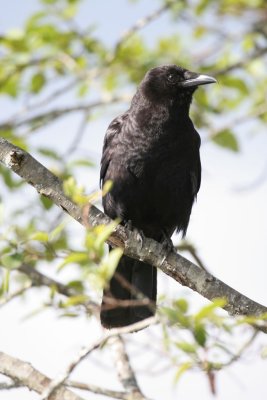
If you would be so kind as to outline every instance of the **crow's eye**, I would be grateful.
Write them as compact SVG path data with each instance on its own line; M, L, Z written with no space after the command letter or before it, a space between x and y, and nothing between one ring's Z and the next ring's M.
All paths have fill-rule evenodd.
M175 84L177 80L176 77L176 75L171 73L167 76L167 80L169 84Z

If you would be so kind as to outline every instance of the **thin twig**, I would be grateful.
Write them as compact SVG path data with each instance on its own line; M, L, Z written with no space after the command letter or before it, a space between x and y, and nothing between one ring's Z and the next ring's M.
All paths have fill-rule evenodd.
M125 101L129 101L130 96L121 95L123 96L117 96L106 98L101 99L94 102L79 104L51 110L43 112L39 114L25 118L20 120L16 120L14 117L10 118L6 121L0 124L0 130L4 130L9 129L13 127L19 127L24 126L30 124L37 124L37 123L41 124L50 122L56 119L61 117L62 115L67 114L79 112L84 112L88 113L91 110L98 107L106 105Z
M116 391L96 386L91 384L87 384L80 382L69 380L65 382L65 386L66 386L82 390L91 392L93 393L110 397L117 399L126 400L131 400L128 393L121 391Z
M24 385L18 382L12 381L14 382L7 383L9 382L0 382L0 391L3 390L10 390L18 388L25 386Z
M114 297L108 295L103 297L104 303L103 301L102 307L105 309L110 309L118 306L120 307L137 306L141 305L139 306L147 305L150 310L151 310L154 315L156 307L156 303L152 301L147 297L139 290L120 274L116 272L115 272L114 276L121 286L127 289L136 299L126 300L122 300L114 299Z
M243 57L243 59L227 66L226 67L219 70L213 72L212 75L216 77L217 76L224 75L233 70L237 69L242 68L246 65L251 61L253 61L258 58L266 54L267 54L267 47L257 48L249 54L248 55Z
M5 305L17 297L21 296L24 293L29 289L32 287L32 282L29 281L23 286L17 290L12 293L9 294L0 298L0 307L4 306Z
M117 42L115 46L114 54L116 54L118 50L122 45L127 40L138 31L142 29L146 26L151 22L158 18L174 4L175 4L175 0L172 0L167 2L157 9L155 10L151 13L146 16L139 19L128 29L123 33Z
M254 189L266 182L267 178L267 164L265 161L265 164L258 176L255 178L250 182L242 186L237 186L233 188L233 191L237 192L242 192Z
M14 114L9 118L9 121L16 120L28 112L32 112L41 107L43 107L50 104L51 102L55 100L63 94L65 94L74 87L76 86L77 82L77 77L74 77L76 78L72 80L66 84L50 93L47 97L36 102L23 107L23 108Z
M231 365L235 362L239 360L243 354L251 345L255 340L259 333L258 329L257 331L256 329L251 336L241 347L227 362L220 365L217 369L221 369L225 367L227 367ZM216 365L215 368L216 370Z
M178 251L185 251L189 252L194 259L198 265L198 266L204 270L209 273L208 269L206 267L201 259L197 253L196 249L193 245L186 241L176 247Z
M79 354L76 356L68 366L65 371L52 381L48 387L44 390L41 396L40 400L48 400L51 395L68 379L70 375L77 366L85 358L92 352L105 344L110 338L120 334L131 333L140 330L157 323L158 321L157 317L152 317L128 326L120 328L115 328L106 333L99 339L94 343L80 350Z
M83 116L79 127L78 128L77 132L70 145L63 155L63 158L65 158L69 156L73 153L74 153L82 139L86 130L87 125L88 123L88 119L90 114L90 110L86 109Z
M249 120L260 117L267 113L267 104L265 103L264 103L260 105L255 109L250 112L243 115L238 116L226 124L225 124L218 128L213 130L208 134L207 138L203 139L202 142L204 143L208 142L213 139L216 135L222 131L230 129L231 131L232 127L238 126L238 128L241 124L248 123Z

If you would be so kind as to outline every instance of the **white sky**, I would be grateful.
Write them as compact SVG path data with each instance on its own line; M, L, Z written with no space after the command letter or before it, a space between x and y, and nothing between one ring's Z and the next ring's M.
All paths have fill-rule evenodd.
M266 164L267 134L252 134L253 127L249 130L244 128L240 135L242 152L236 155L210 144L202 146L203 181L197 204L195 205L187 238L197 245L200 254L213 274L246 295L263 304L267 304L266 278L267 258L267 215L266 211L267 189L267 180L260 185L250 190L237 191L236 189L250 183L261 174ZM31 319L22 321L23 316L40 305L40 300L45 297L42 290L38 289L29 297L27 302L15 301L5 308L0 309L0 350L30 362L37 368L51 377L62 371L81 346L93 341L99 333L99 327L83 318L72 320L58 319L50 310ZM99 25L99 35L107 37L110 44L138 18L156 7L156 3L151 0L139 3L132 5L130 12L126 1L116 0L112 2L105 2L105 12L103 12L103 2L86 1L80 18L82 24L94 22ZM218 400L241 398L247 400L254 398L262 399L267 397L266 372L266 362L251 356L246 360L218 375ZM196 397L203 399L211 399L206 380L201 374L186 374L176 388L172 387L172 375L165 373L158 377L140 376L140 382L146 394L156 400L170 400L174 399L189 400ZM26 16L38 9L36 0L10 0L4 4L0 19L0 31L20 25ZM86 361L75 371L74 378L101 385L104 381L106 386L116 387L109 353L103 352L98 360L105 356L105 363L111 366L109 370L97 369L97 357L93 358L94 362ZM108 123L114 115L109 114L89 125L81 147L94 155L98 163L100 157L103 137ZM54 140L56 144L63 141L59 132L64 132L66 141L77 125L77 119L72 116L60 131L56 125L51 127L45 136L46 140ZM0 392L0 400L38 400L37 394L24 391ZM167 18L161 18L159 22L152 24L149 32L159 36L166 32ZM179 297L188 291L176 285L171 284L171 290ZM96 187L98 172L90 173L90 187ZM4 113L11 110L10 102L1 102L1 107L5 106ZM257 350L262 343L267 343L263 334L256 345ZM79 180L86 184L88 177L82 175ZM42 137L37 134L34 141L42 141ZM202 302L198 296L194 296L195 302ZM95 396L82 394L86 398L91 399ZM147 341L145 333L140 333L143 339ZM120 10L120 19L116 10Z

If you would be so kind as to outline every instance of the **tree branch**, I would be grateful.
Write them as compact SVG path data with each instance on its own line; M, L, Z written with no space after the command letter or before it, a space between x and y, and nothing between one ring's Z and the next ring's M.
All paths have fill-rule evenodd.
M67 297L71 297L79 294L74 289L67 286L58 281L55 280L43 274L36 269L27 264L23 264L16 269L16 270L26 275L30 278L32 286L41 286L52 287L56 288L57 292ZM86 312L91 313L98 316L99 314L99 305L91 300L89 299L81 305L85 308ZM0 299L0 308L2 303ZM3 305L7 302L3 301Z
M161 244L151 239L145 238L141 247L135 233L128 230L121 225L118 225L107 241L110 245L123 248L125 255L148 263L158 268L181 284L197 292L211 301L215 298L221 297L226 299L227 303L224 307L231 315L254 315L258 316L267 312L267 308L243 295L180 255L174 252L168 253ZM39 193L47 197L51 200L64 211L85 227L91 226L106 225L113 221L93 205L89 204L82 209L64 194L62 181L42 165L29 154L21 149L13 145L2 137L0 140L0 161L7 167L12 170L34 187ZM267 329L266 325L263 325L258 328L266 333Z
M131 366L130 361L128 355L126 351L125 344L121 336L117 335L112 337L108 342L112 345L113 353L114 351L115 365L117 370L117 374L119 379L123 386L126 392L130 394L130 398L134 400L144 400L146 399L142 393L135 376L135 374Z
M41 373L33 367L28 363L19 359L12 357L0 351L0 373L13 379L15 383L18 382L21 386L25 386L34 391L41 394L50 383L51 381L47 376ZM49 400L83 400L81 397L75 394L71 391L61 386L57 391Z

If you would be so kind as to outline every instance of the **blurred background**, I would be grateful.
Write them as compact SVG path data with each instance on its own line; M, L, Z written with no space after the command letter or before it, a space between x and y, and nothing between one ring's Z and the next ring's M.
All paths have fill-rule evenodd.
M54 0L8 0L0 16L0 135L28 151L48 168L65 180L69 192L89 196L98 191L99 167L104 135L110 120L128 108L136 87L148 69L161 64L175 64L216 77L218 84L198 89L191 108L191 117L202 139L201 155L203 172L202 185L191 218L186 241L174 236L174 241L184 256L196 261L196 256L212 274L257 302L267 304L266 286L267 248L267 137L266 133L267 113L266 93L267 83L267 8L265 0L126 1ZM55 289L32 281L30 276L18 270L23 263L99 302L106 267L103 261L103 248L96 250L91 239L97 236L98 232L85 233L83 228L63 215L55 206L1 165L1 184L0 350L27 361L50 377L54 377L65 368L82 346L97 339L102 332L97 318L88 316L81 308L81 298L64 299ZM142 390L149 398L190 400L195 396L205 399L212 399L215 391L217 399L241 397L245 400L267 397L266 370L267 342L264 334L255 335L248 326L228 318L226 313L212 310L201 323L205 334L204 342L192 336L192 332L180 319L165 338L160 327L150 328L143 332L127 335L125 339L132 363ZM190 322L207 301L160 274L159 281L160 298L159 304L182 313ZM74 379L116 389L120 388L108 346L83 362L74 372ZM36 400L40 396L26 389L0 391L0 399ZM83 398L107 398L83 392ZM196 347L189 349L180 345L186 342ZM99 196L95 203L100 206Z

